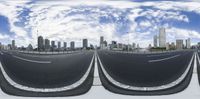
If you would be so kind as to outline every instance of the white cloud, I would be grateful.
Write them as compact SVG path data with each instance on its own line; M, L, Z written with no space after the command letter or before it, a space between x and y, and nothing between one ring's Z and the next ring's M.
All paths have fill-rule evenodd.
M129 38L129 42L134 42L138 43L143 47L148 46L148 43L152 42L151 32L147 31L140 33L135 30L142 28L138 26L147 27L152 27L150 31L157 31L158 27L160 27L155 24L160 22L159 18L163 18L165 20L177 20L186 22L190 21L187 16L180 13L180 10L200 12L200 11L196 9L200 7L200 3L194 2L155 2L146 2L138 3L140 2L120 1L87 1L77 1L79 2L71 1L55 1L57 2L50 1L48 2L44 1L40 1L35 4L25 5L26 2L18 2L14 1L4 2L0 3L0 9L7 9L5 10L1 10L0 14L8 17L11 27L11 31L17 34L11 39L17 39L17 44L22 45L28 45L29 42L33 43L36 47L37 33L38 30L38 35L42 35L46 38L53 40L59 41L59 40L68 42L72 40L76 41L78 46L82 45L81 44L81 39L88 38L90 43L98 44L100 36L104 35L108 42L112 40L117 40L118 42L127 43L127 39ZM127 14L127 18L131 21L130 26L131 24L130 31L129 29L130 34L117 35L116 33L117 23L110 19L112 22L104 24L99 24L99 17L104 16L108 18L112 15L117 19L115 20L120 20L120 16L122 15L122 12L125 12L127 8L131 9L129 14ZM22 8L17 8L17 6L24 6L30 8L31 12L29 15L31 19L26 22L27 26L24 28L31 28L30 34L33 36L30 39L28 36L29 32L25 31L23 27L18 27L13 24L19 20L17 17L18 13L17 12L22 10ZM200 39L199 32L185 30L185 29L172 28L167 30L170 41L174 38L185 38L189 37L196 38ZM74 12L81 12L86 11L94 12L89 14L78 14L70 16L65 16L68 14ZM144 20L139 23L135 22L136 17L137 18L141 16L147 16L148 20ZM158 10L148 9L145 11L139 6L152 6ZM151 20L152 16L156 18L156 20ZM169 27L169 24L165 24L165 27ZM165 11L167 10L176 10L174 11ZM102 10L103 7L108 9ZM77 8L81 6L83 8Z
M169 28L171 29L167 29L167 33L176 39L185 39L190 38L199 39L200 37L200 33L193 30L189 30L176 28Z

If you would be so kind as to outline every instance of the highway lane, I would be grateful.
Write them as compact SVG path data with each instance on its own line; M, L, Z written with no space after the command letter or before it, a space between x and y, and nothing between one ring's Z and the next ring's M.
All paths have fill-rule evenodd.
M85 52L80 52L71 54L57 55L33 55L23 54L12 52L11 53L7 52L3 52L3 56L2 54L0 58L3 66L8 75L16 82L19 84L26 86L37 88L55 88L73 84L74 83L80 79L85 74L88 69L92 59L94 52L92 51L83 51Z
M199 84L200 86L200 51L198 49L197 56L197 71Z
M169 83L175 80L181 76L186 69L190 61L193 54L193 51L181 51L169 53L149 54L139 54L123 53L107 51L98 51L98 54L103 65L103 66L107 72L112 78L121 83L128 85L142 87L148 87L164 85Z

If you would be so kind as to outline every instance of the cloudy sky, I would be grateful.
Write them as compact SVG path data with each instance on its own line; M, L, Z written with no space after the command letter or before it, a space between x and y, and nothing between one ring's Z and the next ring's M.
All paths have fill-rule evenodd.
M52 40L59 41L67 41L68 43L72 40L76 42L76 46L80 46L83 38L88 38L89 43L97 45L99 44L99 37L104 36L107 41L115 40L121 43L126 43L126 44L134 42L140 44L141 47L145 47L153 43L153 35L158 34L158 29L165 26L167 35L167 42L175 42L175 39L182 39L191 38L192 43L195 44L200 41L200 2L197 0L131 0L116 0L118 1L110 0L48 0L50 1L45 0L41 1L37 0L32 1L26 0L0 0L0 42L6 44L10 43L12 39L15 39L18 46L27 46L30 42L33 46L37 46L37 35L41 35L45 38Z

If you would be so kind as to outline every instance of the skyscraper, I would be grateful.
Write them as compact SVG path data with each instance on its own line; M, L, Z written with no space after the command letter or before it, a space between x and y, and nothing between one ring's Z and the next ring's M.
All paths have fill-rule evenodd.
M43 51L44 49L44 41L42 36L39 36L38 39L38 51Z
M14 50L15 48L15 40L12 40L12 44L11 49Z
M61 42L59 40L58 45L58 49L62 48L61 47Z
M100 38L100 48L103 49L104 43L104 37L102 35Z
M169 50L170 48L170 43L168 43L170 42L166 43L166 50Z
M186 47L188 50L191 46L191 42L189 37L187 40L186 38Z
M160 28L159 31L159 47L166 47L166 35L165 28Z
M183 49L183 40L179 39L177 40L176 41L176 49L179 49L177 50Z
M51 41L51 47L52 51L54 51L56 47L55 42L56 41Z
M157 35L154 35L153 42L154 42L154 46L156 49L157 45Z
M45 40L45 50L48 51L50 50L50 40L46 39Z
M112 41L110 46L111 48L112 49L117 48L117 41Z
M133 43L132 45L132 49L135 49L136 47L136 43Z
M64 49L68 48L67 47L67 42L64 42L63 45Z
M85 48L85 50L88 46L88 40L87 39L83 39L83 48Z
M75 49L75 43L76 42L72 41L70 43L70 49L73 50Z

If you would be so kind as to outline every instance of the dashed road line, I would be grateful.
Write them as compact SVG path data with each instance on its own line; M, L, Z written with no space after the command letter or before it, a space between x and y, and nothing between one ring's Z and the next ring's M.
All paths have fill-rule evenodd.
M147 62L156 62L168 60L174 58L175 58L181 55L175 55L170 57L160 59L154 60L150 60Z

